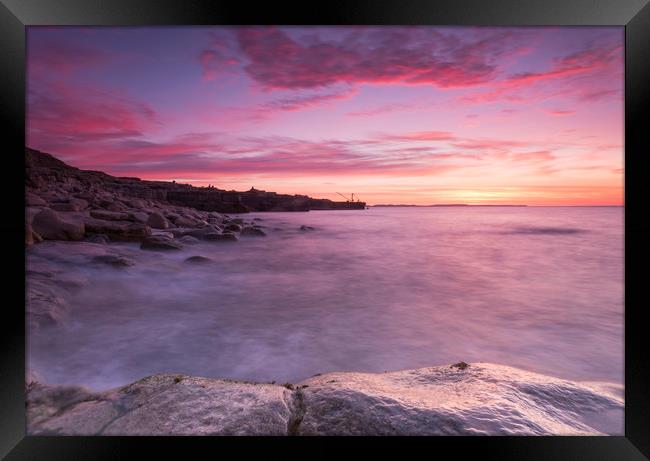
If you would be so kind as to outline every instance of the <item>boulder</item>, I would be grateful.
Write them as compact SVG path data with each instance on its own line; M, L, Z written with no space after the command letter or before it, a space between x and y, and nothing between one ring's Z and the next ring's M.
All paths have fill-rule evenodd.
M190 244L190 245L199 243L200 242L199 239L196 238L188 235L186 235L179 238L178 241L184 244Z
M31 192L27 192L25 198L25 202L26 206L47 206L47 202L37 195Z
M304 231L311 231L315 230L315 228L311 226L303 225L301 225L299 230Z
M155 229L165 229L170 228L169 223L165 217L158 212L152 212L149 216L147 221L147 225Z
M87 209L89 205L88 201L85 200L80 198L70 198L68 202L78 209L72 211L81 211Z
M89 212L90 216L94 218L105 220L116 221L120 221L129 220L129 214L124 212L120 212L104 210L100 209L94 209Z
M212 259L203 256L197 255L196 256L192 256L185 259L185 262L195 264L200 264L205 263L212 262Z
M86 217L84 221L86 232L93 234L107 234L111 240L118 240L129 241L140 240L145 237L151 235L151 230L148 226L141 223L137 223L126 221L113 221L98 219L91 217Z
M137 209L141 209L145 208L145 204L144 200L136 198L128 197L130 198L125 198L122 200L124 203L132 208Z
M87 208L88 204L85 200L77 199L71 199L61 202L54 202L50 204L50 208L51 208L57 211L68 212L81 211Z
M129 258L117 255L109 254L99 255L93 258L93 262L110 265L116 267L126 267L135 265L135 261Z
M196 227L202 223L197 220L192 218L182 216L178 216L174 221L174 224L179 227L189 227L191 228Z
M43 241L43 238L37 233L32 229L31 223L27 220L26 219L25 228L25 244L29 246L34 244Z
M161 236L166 237L172 239L175 237L173 233L161 230L156 229L152 229L151 234L153 236Z
M85 233L84 223L63 219L58 213L53 210L48 209L44 209L34 216L32 224L32 230L45 240L83 240Z
M121 202L114 200L104 199L99 202L100 207L110 211L114 211L118 212L121 211L125 211L126 207Z
M232 222L230 223L225 225L224 229L225 231L236 232L240 232L242 229L242 227L238 224Z
M194 230L195 229L190 228L174 227L169 229L169 232L173 234L175 238L181 237L188 234L190 232Z
M86 238L85 239L87 242L101 244L108 244L110 240L107 235L103 234L87 234Z
M168 237L162 236L152 236L147 237L143 239L140 247L141 249L154 250L179 250L183 248L182 244Z
M148 221L149 215L146 213L137 211L135 212L129 212L128 215L128 219L136 222L145 223Z
M243 236L265 236L266 234L263 230L257 227L244 227L241 232L242 237Z
M217 233L215 232L211 233L205 234L203 238L206 240L215 241L237 241L238 239L236 235L232 233Z
M32 223L35 216L39 213L44 209L46 208L42 207L26 207L25 210L25 217L27 222Z
M221 229L215 226L210 225L200 228L196 229L192 229L183 233L183 235L188 235L200 239L204 239L207 234L216 233L220 233Z

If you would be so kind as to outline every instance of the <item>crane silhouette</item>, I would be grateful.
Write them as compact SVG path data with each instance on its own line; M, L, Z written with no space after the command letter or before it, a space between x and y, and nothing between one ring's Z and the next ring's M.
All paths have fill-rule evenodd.
M355 202L354 193L352 193L350 198L338 192L335 193L346 199L346 202ZM357 203L359 200L357 196L357 198Z

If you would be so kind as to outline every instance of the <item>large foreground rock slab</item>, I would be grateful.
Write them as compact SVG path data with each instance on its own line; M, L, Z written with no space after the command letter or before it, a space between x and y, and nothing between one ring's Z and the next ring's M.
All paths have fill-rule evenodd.
M155 375L113 391L94 394L83 388L44 386L33 382L28 387L27 413L28 429L29 434L112 435L285 435L290 422L292 399L291 392L282 386L173 375Z
M581 384L493 364L471 364L467 367L443 366L379 374L344 372L316 376L296 385L263 384L165 374L152 376L115 390L99 393L76 387L48 386L33 382L27 386L27 416L28 434L100 435L595 435L623 433L623 401L617 389L594 384Z
M299 389L304 410L298 433L304 435L594 435L602 432L622 433L623 400L603 389L532 373L506 366L479 363L468 366L442 366L379 374L365 373L334 373L313 377L300 384L308 386Z

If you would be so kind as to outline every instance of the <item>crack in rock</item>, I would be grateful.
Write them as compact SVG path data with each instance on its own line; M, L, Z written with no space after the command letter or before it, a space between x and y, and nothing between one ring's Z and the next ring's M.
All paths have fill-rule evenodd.
M300 388L296 388L291 394L288 407L290 411L290 416L287 423L287 435L292 436L299 435L298 433L299 427L304 417L306 410L303 393Z

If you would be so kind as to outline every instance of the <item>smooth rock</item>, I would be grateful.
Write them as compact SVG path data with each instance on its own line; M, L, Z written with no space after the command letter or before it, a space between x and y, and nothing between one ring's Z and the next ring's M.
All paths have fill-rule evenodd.
M135 265L135 261L129 258L117 255L109 254L104 255L98 255L93 258L93 262L101 263L106 264L117 267L126 267Z
M44 209L47 209L43 207L37 207L31 206L25 208L25 217L27 222L32 223L35 216L39 213Z
M179 238L178 237L178 241L184 244L190 244L190 245L199 243L201 241L200 240L194 237L187 235L186 235Z
M292 399L289 391L281 386L192 377L180 375L154 375L116 390L94 394L81 387L50 387L40 384L29 385L27 389L27 417L28 435L250 435L285 435L292 415Z
M154 236L161 236L166 237L172 239L175 237L173 233L161 230L156 229L152 229L151 235Z
M188 263L199 264L211 262L212 262L212 259L203 256L197 255L195 256L191 256L184 260Z
M33 193L29 192L27 192L25 198L25 202L26 206L47 206L47 202L44 200L39 196Z
M40 242L44 239L37 233L33 229L29 220L26 220L25 227L25 244L29 246Z
M197 220L192 218L182 216L178 216L174 221L174 224L179 227L195 227L199 225L201 223Z
M151 235L151 228L141 223L136 223L128 221L116 221L102 220L90 217L86 217L84 221L86 232L93 234L105 234L109 236L111 240L120 240L129 241L140 240L145 237Z
M233 223L229 223L231 224L227 224L224 228L224 231L236 232L240 232L242 229L242 228L239 224Z
M90 216L94 218L105 220L116 221L122 221L129 220L129 214L124 212L118 212L99 209L94 209L89 212Z
M112 391L93 393L81 387L55 386L33 383L27 386L27 431L29 435L305 435L584 435L623 434L623 401L622 388L612 391L610 386L578 383L529 372L506 366L473 362L463 369L449 365L385 373L367 373L345 372L318 375L297 384L264 384L166 374L151 376Z
M200 239L204 239L207 234L216 233L220 233L221 229L215 226L209 225L201 228L196 229L192 229L184 233L183 235L188 235Z
M161 213L157 212L152 212L149 216L147 221L147 225L155 229L166 229L170 227L169 223L165 217Z
M242 237L243 236L265 236L266 234L263 230L257 227L244 227L241 232Z
M604 429L617 432L616 417L609 423L603 423L594 413L622 412L624 401L614 395L585 385L499 365L479 363L465 366L442 366L387 373L330 373L310 378L302 382L298 387L305 412L298 430L299 435L596 435ZM623 413L618 413L621 422Z
M88 203L86 200L75 198L71 198L61 202L52 202L49 207L57 211L61 211L65 212L72 211L80 211L84 210L88 207Z
M154 250L179 250L183 248L182 244L168 237L162 236L152 236L147 237L143 239L140 247L141 249Z
M108 244L110 240L108 236L104 234L87 234L85 241L92 243L101 244Z
M129 212L128 215L129 219L136 222L145 223L148 221L149 216L148 214L144 212L140 212L136 211L137 212Z
M215 241L237 241L238 239L236 235L232 233L209 233L202 237L206 240Z
M115 212L125 211L126 207L121 203L115 200L101 200L99 203L100 206L105 209L111 211L117 211Z
M33 231L46 240L83 240L85 233L84 223L80 222L76 222L65 220L55 211L48 209L44 209L35 216L32 223L32 227Z

